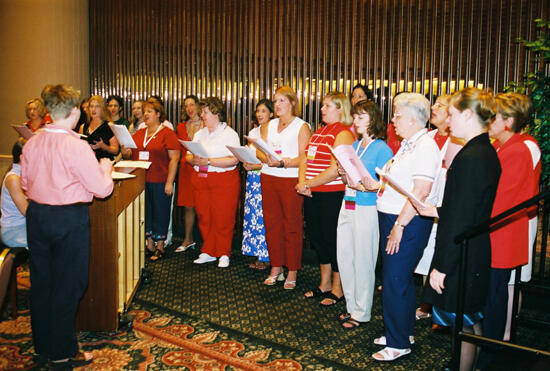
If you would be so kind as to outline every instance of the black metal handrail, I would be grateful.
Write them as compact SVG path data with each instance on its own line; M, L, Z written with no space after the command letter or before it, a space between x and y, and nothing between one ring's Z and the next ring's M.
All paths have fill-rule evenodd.
M454 370L458 370L460 366L461 342L463 339L473 343L482 344L497 344L508 349L522 352L533 353L550 357L550 352L533 348L526 347L485 337L462 332L463 325L464 305L465 287L464 280L466 272L468 242L471 238L488 231L491 225L521 210L531 206L537 204L542 200L546 200L550 199L550 190L547 190L479 224L474 226L455 237L455 243L461 244L459 271L458 294L457 303L458 305L455 322L453 329L452 346L452 356L450 368ZM517 270L516 275L516 283L520 279Z

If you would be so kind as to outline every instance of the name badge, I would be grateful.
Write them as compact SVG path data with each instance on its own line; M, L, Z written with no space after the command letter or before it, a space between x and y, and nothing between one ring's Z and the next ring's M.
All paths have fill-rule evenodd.
M356 191L357 190L346 187L344 199L345 207L346 210L355 210Z
M307 163L309 163L313 162L314 159L317 151L317 146L311 146L311 144L308 148L307 155Z
M139 154L139 160L144 161L149 161L149 152L147 151L140 151Z

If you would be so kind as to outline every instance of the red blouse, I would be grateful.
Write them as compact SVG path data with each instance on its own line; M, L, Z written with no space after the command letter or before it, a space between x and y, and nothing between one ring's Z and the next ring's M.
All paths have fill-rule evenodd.
M146 182L153 183L162 183L166 182L168 174L168 167L170 159L168 155L168 150L181 150L181 146L174 131L168 128L164 127L152 137L144 150L144 138L147 129L141 129L136 132L133 137L135 143L138 148L136 149L132 149L132 154L133 160L138 160L140 151L145 151L149 152L149 159L151 165L146 174Z

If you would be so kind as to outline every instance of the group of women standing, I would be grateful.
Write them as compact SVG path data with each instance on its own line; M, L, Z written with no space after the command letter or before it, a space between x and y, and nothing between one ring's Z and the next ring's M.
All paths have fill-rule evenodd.
M343 93L331 92L324 97L321 110L323 123L312 135L310 125L301 119L297 95L291 88L283 86L275 91L274 102L263 99L256 105L257 126L249 132L250 149L262 163L242 163L247 171L242 253L257 257L251 268L271 270L263 283L270 286L284 281L283 289L294 290L301 267L304 222L311 247L316 251L320 266L320 283L304 294L307 299L319 298L321 306L330 306L346 299L346 312L339 316L344 328L353 329L371 320L376 261L380 250L382 259L384 335L373 341L384 348L372 356L379 361L392 361L412 352L415 318L431 316L438 325L453 326L456 317L460 247L454 240L457 234L537 194L541 152L533 138L521 133L531 115L531 103L526 96L512 92L493 95L490 90L467 88L449 96L439 97L433 107L420 93L402 93L394 98L392 124L402 141L395 154L386 143L388 133L379 108L369 98L364 86L354 90L354 106ZM137 102L131 125L142 126L133 136L137 149L120 148L124 157L153 162L146 175L146 218L147 248L155 261L163 257L173 187L178 167L180 172L177 206L185 207L185 238L177 253L196 245L192 233L195 212L204 241L196 265L216 261L221 269L229 266L235 216L241 187L236 158L227 146L240 146L238 134L226 122L225 105L217 98L198 99L190 95L184 100L185 118L174 133L165 123L164 107L155 99ZM529 252L533 239L533 210L525 210L471 239L467 259L464 330L500 339L505 338L511 270L532 260ZM107 123L105 101L96 95L87 102L90 120L81 127L99 158L115 156L119 147ZM358 182L351 179L332 153L338 146L349 146L369 173ZM424 288L423 300L434 308L417 310L413 274L414 270L430 278ZM464 343L461 368L470 370L476 363L476 346ZM199 143L203 151L186 151L178 140ZM477 366L482 370L491 358L490 349L485 349ZM115 117L121 102L110 99L109 116ZM430 118L437 128L429 133L426 125ZM408 198L396 185L413 194ZM263 151L260 141L273 151ZM31 110L29 119L39 122ZM383 169L380 178L375 168Z

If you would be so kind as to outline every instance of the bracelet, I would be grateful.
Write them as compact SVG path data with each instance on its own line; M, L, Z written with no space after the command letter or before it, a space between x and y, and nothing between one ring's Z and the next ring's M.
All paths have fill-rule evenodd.
M406 226L398 222L400 221L396 220L394 224L396 226L398 226L402 228L405 228Z
M210 159L207 159L207 166L210 166L211 162L210 163Z

